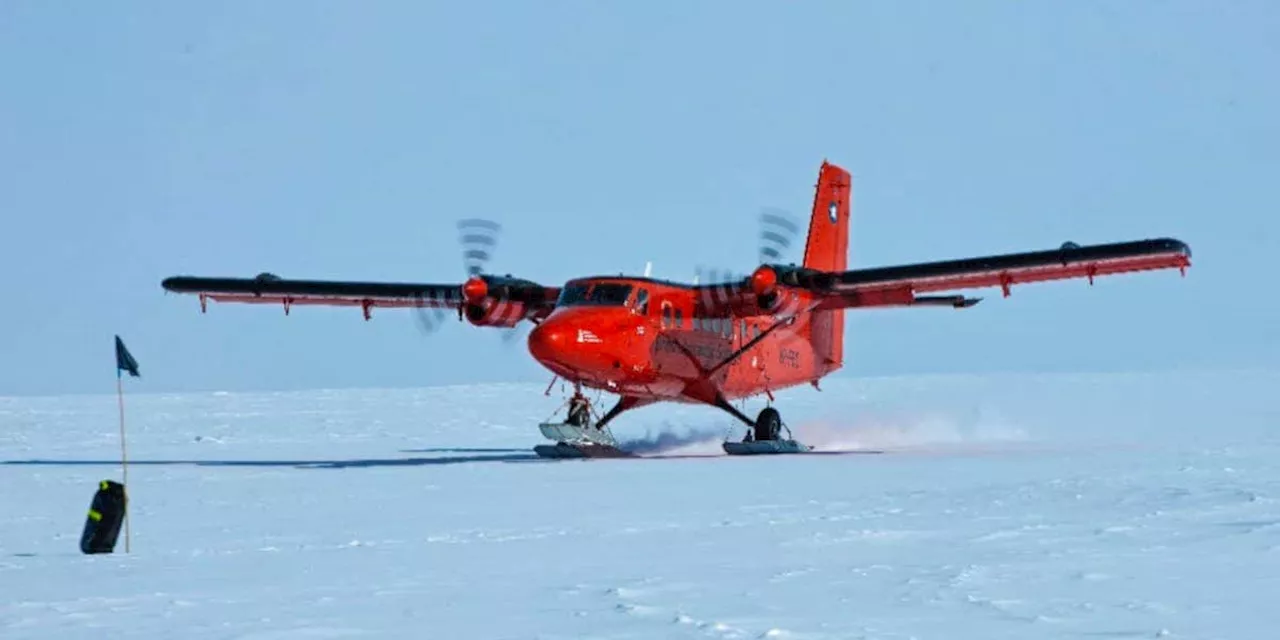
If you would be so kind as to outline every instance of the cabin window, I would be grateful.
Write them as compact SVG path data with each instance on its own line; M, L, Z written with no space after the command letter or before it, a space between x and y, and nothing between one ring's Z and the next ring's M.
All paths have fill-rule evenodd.
M748 334L748 328L747 321L743 318L740 322L740 337L743 342L749 341Z
M669 303L663 303L662 308L662 324L663 328L668 328L672 326L672 308Z
M679 328L683 328L683 324L682 309L675 309L675 326Z

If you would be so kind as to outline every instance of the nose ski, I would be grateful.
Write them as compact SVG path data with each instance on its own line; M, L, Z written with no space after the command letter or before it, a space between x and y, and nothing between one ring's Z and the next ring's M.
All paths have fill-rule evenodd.
M542 435L556 443L552 445L542 444L534 446L535 453L544 458L603 458L632 457L632 453L620 449L616 440L607 426L598 428L593 424L575 425L564 422L546 422L539 425Z
M539 427L542 435L556 444L551 445L543 444L534 447L534 451L539 457L557 459L634 457L632 453L623 450L619 447L616 439L606 424L607 417L596 422L589 402L579 389L574 394L568 402L569 409L564 421L539 423Z

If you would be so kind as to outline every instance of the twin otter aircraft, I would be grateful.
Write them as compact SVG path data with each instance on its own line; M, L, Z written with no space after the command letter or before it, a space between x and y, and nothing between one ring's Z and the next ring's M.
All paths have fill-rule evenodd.
M809 449L783 437L780 413L769 405L753 420L735 408L731 401L779 390L819 380L843 366L844 310L884 307L929 306L968 308L980 301L953 292L999 286L1006 297L1014 284L1076 278L1092 278L1122 273L1190 266L1190 248L1180 240L1165 238L1086 246L1068 243L1051 250L865 269L847 269L852 176L840 166L824 162L820 168L801 265L761 264L751 274L730 281L686 284L641 277L583 277L554 288L516 277L484 274L476 263L469 266L470 278L458 284L437 284L295 280L264 274L252 279L173 276L162 282L167 291L199 295L203 312L208 301L281 304L287 314L292 305L359 306L368 320L373 307L450 309L475 326L510 328L525 320L535 324L527 339L530 355L556 375L574 384L567 421L541 424L542 433L557 444L534 447L544 457L623 456L606 425L623 412L659 402L701 403L718 407L749 426L744 441L723 443L729 454L802 452ZM583 386L618 395L617 403L598 419L582 393ZM467 258L481 261L487 257L485 249L472 249ZM492 243L485 235L464 236L474 243Z

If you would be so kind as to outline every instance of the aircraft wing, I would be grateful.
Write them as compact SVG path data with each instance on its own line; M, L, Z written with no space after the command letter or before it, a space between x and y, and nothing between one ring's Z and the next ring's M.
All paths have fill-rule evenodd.
M265 273L252 278L176 276L163 279L162 286L166 291L199 295L203 311L207 306L207 301L254 304L279 304L288 312L293 305L312 305L362 308L365 318L369 319L373 308L444 308L467 312L469 318L478 324L511 326L524 319L538 320L550 313L559 294L559 289L516 278L478 275L465 283L444 284L287 279ZM473 288L473 282L484 282L478 291Z
M1014 285L1068 279L1085 279L1152 270L1190 267L1191 250L1184 242L1170 238L1144 240L1084 246L1068 243L1056 249L832 272L793 266L767 265L746 278L730 283L697 285L694 289L701 294L701 311L710 315L768 313L768 307L760 303L766 295L781 294L783 313L800 302L792 293L808 294L814 310L872 307L925 306L971 307L981 299L948 292L999 287L1006 298Z
M853 270L841 272L797 272L794 279L795 285L818 295L822 300L817 309L882 306L942 305L963 308L977 303L978 299L955 295L919 295L963 290L999 287L1006 298L1014 285L1069 279L1087 279L1091 284L1096 277L1163 269L1184 269L1190 266L1191 249L1184 242L1171 238L1145 240L1085 246L1068 243L1057 249Z

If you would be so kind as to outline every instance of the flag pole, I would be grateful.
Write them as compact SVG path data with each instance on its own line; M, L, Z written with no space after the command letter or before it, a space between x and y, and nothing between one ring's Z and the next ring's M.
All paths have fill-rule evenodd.
M124 523L125 529L125 547L126 553L130 553L130 531L129 527L128 482L127 469L128 469L125 433L125 421L122 380L122 371L117 368L117 384L120 426L121 459L122 467L122 480L125 503Z

